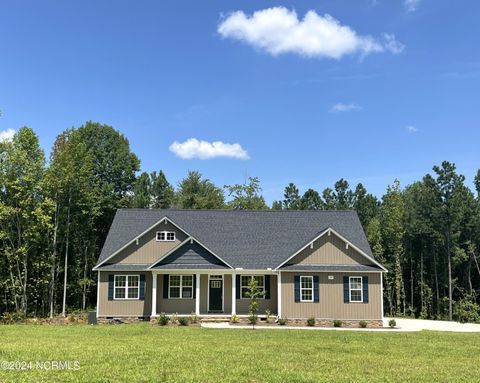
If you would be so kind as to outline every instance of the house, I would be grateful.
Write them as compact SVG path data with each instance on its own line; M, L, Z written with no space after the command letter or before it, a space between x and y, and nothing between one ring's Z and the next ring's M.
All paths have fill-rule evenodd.
M259 315L268 310L274 315L290 319L302 319L310 317L327 320L336 319L358 323L361 319L380 325L383 316L382 275L386 270L373 256L357 214L352 211L271 211L120 209L116 214L97 263L93 270L98 271L97 314L98 318L141 317L154 317L162 313L184 315L195 313L201 317L213 316L248 315L247 286L250 278L256 278L258 284L265 292L265 297L259 301Z

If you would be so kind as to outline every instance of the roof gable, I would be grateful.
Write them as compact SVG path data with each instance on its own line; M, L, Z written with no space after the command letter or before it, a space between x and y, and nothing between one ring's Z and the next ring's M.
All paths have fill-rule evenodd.
M192 238L188 238L187 240L157 261L152 264L148 269L179 268L189 268L193 269L200 268L206 269L211 268L230 268L225 263L207 249Z
M343 237L333 229L329 228L294 253L277 267L277 269L295 265L301 266L324 265L354 265L375 266L386 271L383 266L372 257L367 254Z

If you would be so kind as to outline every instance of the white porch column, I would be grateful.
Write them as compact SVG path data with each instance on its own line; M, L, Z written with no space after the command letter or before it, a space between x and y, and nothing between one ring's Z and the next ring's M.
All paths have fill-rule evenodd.
M281 272L279 272L277 278L277 314L279 318L281 318L282 312L282 293L281 276Z
M153 317L157 315L156 311L157 301L157 284L158 274L157 274L154 272L152 272L152 309L151 316Z
M232 275L232 300L231 304L232 308L232 316L235 315L236 315L236 275L234 272Z
M196 285L195 312L198 317L200 314L200 275L198 272L196 275Z

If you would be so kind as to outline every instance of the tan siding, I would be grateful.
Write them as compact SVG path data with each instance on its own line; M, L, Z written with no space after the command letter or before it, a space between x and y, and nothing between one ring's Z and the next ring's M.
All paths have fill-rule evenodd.
M364 320L376 320L381 319L382 315L381 310L381 294L380 273L367 273L361 274L369 277L369 303L344 303L343 292L343 279L344 273L312 273L282 272L281 276L282 292L282 317L291 318L307 318L311 316L320 319ZM294 275L319 275L320 289L319 287L320 298L318 303L307 303L295 302L294 289ZM334 276L333 280L328 279L329 274Z
M104 317L106 316L111 317L132 316L139 317L151 315L151 299L152 281L150 273L134 272L100 272L100 285L98 289L99 301L98 316ZM146 275L145 280L145 300L108 300L108 279L110 274L119 275Z
M309 246L303 250L291 260L287 264L314 264L321 265L325 264L332 265L348 265L357 264L370 265L373 263L350 246L346 250L346 243L333 233L330 236L324 235L314 242L313 249Z
M170 313L186 314L190 314L195 312L195 299L163 299L163 293L164 279L165 275L158 275L157 288L157 314L163 313L172 314ZM190 275L192 274L186 273L184 275Z
M187 237L184 233L168 222L166 224L162 222L152 229L139 239L139 244L133 243L112 258L106 262L108 263L133 264L149 264L154 262L184 241ZM156 231L175 231L176 240L171 242L166 242L156 241Z
M273 315L277 313L277 275L270 275L270 299L261 299L258 301L259 305L258 315L265 315L265 310L269 309ZM244 315L248 314L248 308L250 301L249 299L236 299L236 310L238 315Z
M163 298L163 275L158 275L157 294L157 313L163 312L168 313L190 314L190 313L195 312L195 299L190 300L180 299L172 299L168 300ZM209 276L206 274L200 274L200 314L204 315L208 313L208 290ZM231 275L224 275L224 313L231 315Z
M200 298L200 314L208 314L208 297L209 289L208 291L209 283L209 275L205 274L201 274L200 289L201 293ZM223 292L224 296L223 295L224 303L223 301L224 308L223 313L230 315L231 313L231 275L224 275L224 288Z

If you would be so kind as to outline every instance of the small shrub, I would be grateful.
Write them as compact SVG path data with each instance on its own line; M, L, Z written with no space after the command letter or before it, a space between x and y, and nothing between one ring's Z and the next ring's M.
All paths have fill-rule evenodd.
M269 323L270 323L271 319L271 315L272 315L271 311L268 309L266 309L265 312L266 318L266 322Z
M235 315L232 315L230 320L232 324L233 323L237 323L239 322L239 318L238 315L234 314Z
M248 317L248 322L253 325L255 325L258 321L258 316L255 314L250 314Z
M307 320L307 325L311 327L315 326L316 321L314 317L309 317Z
M187 317L179 317L178 320L179 325L182 326L188 326L189 324L189 318Z
M176 324L178 324L178 313L176 313L172 315L170 319L171 323L175 325Z
M390 328L395 328L396 326L396 320L394 319L392 319L388 321L388 324Z
M288 321L287 318L279 318L278 320L278 324L282 326L286 325Z
M157 320L157 323L161 326L165 326L169 323L170 319L165 313L161 313Z
M368 322L363 320L359 322L359 326L362 328L366 328L368 324Z
M467 296L454 303L454 318L461 323L476 322L480 322L480 306L476 303L476 299L474 295L467 295Z
M71 313L68 317L68 321L71 323L74 323L76 320L75 316L72 314Z
M26 319L25 315L21 312L4 312L0 318L0 322L4 324L8 324L21 323L25 321Z
M340 320L334 320L333 323L334 327L342 327L343 322Z
M194 324L198 322L198 316L194 313L193 312L190 316L190 322Z

